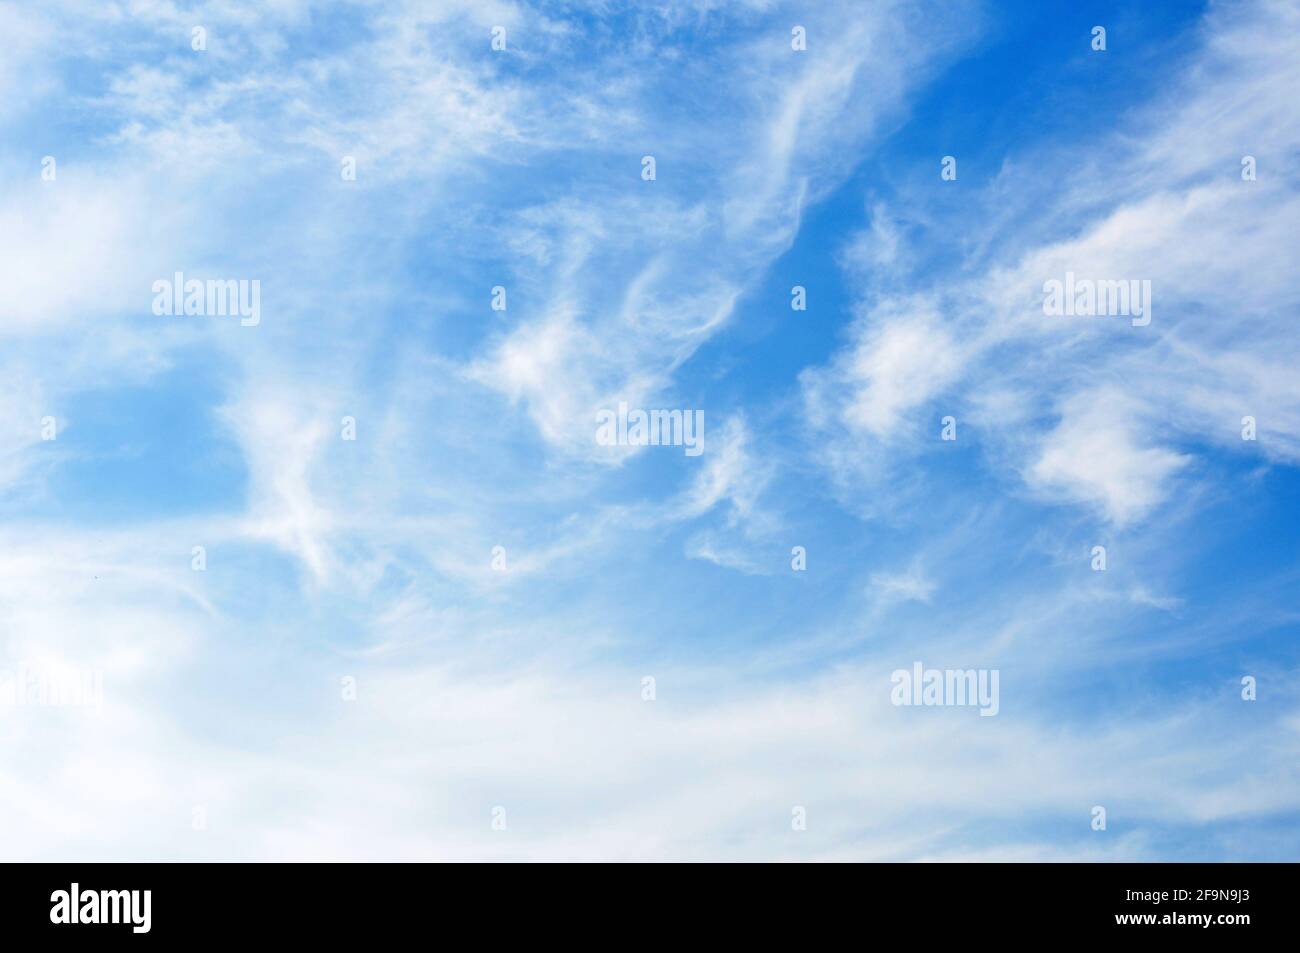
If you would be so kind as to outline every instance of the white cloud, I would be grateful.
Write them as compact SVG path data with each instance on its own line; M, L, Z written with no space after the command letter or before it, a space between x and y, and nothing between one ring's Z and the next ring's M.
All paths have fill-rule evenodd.
M1074 395L1063 410L1060 424L1044 438L1039 456L1032 461L1025 476L1032 487L1057 491L1072 500L1099 506L1110 521L1121 526L1142 518L1165 498L1171 478L1190 462L1188 456L1156 446L1144 446L1140 441L1138 419L1124 398L1097 392Z
M730 504L732 517L743 520L752 516L759 496L771 475L771 467L764 454L755 454L749 429L743 417L737 416L728 419L712 433L707 433L706 453L702 454L699 471L678 505L678 515L683 518L699 516L725 501Z
M270 541L301 559L318 583L328 580L334 560L328 539L335 520L313 491L312 474L325 440L339 435L328 431L326 421L314 411L314 402L287 394L268 394L249 397L222 410L222 417L237 435L249 470L250 484L249 513L243 527L251 537Z
M180 725L117 699L100 722L25 718L3 741L7 755L25 753L38 737L67 745L69 779L91 782L111 763L122 781L108 790L90 782L40 789L20 772L0 784L0 829L14 858L138 856L171 859L900 859L981 854L959 824L935 824L934 817L963 818L989 832L1003 860L1012 852L1072 856L1102 849L1086 830L1089 804L1122 804L1126 823L1235 821L1288 808L1300 788L1294 769L1276 772L1261 786L1251 745L1272 727L1254 722L1226 725L1210 707L1186 706L1163 720L1130 719L1123 709L1082 729L1036 726L1005 708L998 718L969 717L974 711L892 708L888 666L864 666L776 688L744 687L727 671L657 669L657 701L640 701L640 670L505 670L496 658L488 671L456 666L335 659L311 668L301 719L269 714L255 694L246 709L231 707L224 732L203 721ZM1078 839L1037 842L1011 832L1029 811L1081 832ZM1160 846L1129 840L1105 849L1148 860ZM265 742L251 749L222 741L254 724ZM338 698L337 672L357 676L357 702ZM789 830L793 805L808 808L808 831ZM189 829L194 805L207 808L207 830ZM491 810L506 808L507 831L490 830ZM1149 770L1151 751L1164 751L1159 772ZM888 764L889 771L863 771L862 764Z
M1148 518L1172 494L1176 479L1192 476L1191 453L1178 448L1203 443L1292 463L1300 459L1300 384L1286 369L1300 361L1293 316L1300 305L1296 245L1287 235L1300 216L1300 200L1284 179L1273 175L1242 182L1239 159L1251 149L1276 161L1300 147L1300 125L1284 94L1296 70L1296 39L1285 27L1296 15L1266 3L1212 9L1201 35L1207 45L1160 99L1134 113L1112 137L1118 145L1131 127L1142 132L1142 148L1097 148L1080 162L1073 147L1046 147L1015 161L984 195L973 197L965 260L939 271L925 296L884 286L863 299L850 344L826 364L802 375L807 419L837 485L879 495L928 444L895 440L883 460L876 444L860 444L859 433L882 439L931 429L939 412L966 416L998 478L1014 472L1047 497L1097 508L1118 526ZM1126 317L1048 317L1041 308L1043 283L1071 271L1081 277L1152 281L1152 323L1133 328ZM841 263L861 280L869 252L860 236ZM1240 440L1241 417L1254 415L1269 434L1254 445ZM1205 115L1232 116L1230 134L1206 137ZM1053 188L1063 164L1082 166L1071 188ZM876 242L887 257L894 240L887 230Z
M706 455L678 462L672 491L609 504L600 494L631 483L631 458L594 447L594 410L621 400L654 406L679 390L679 373L794 236L805 208L835 186L968 23L945 6L944 27L899 7L818 11L806 60L792 61L785 36L732 6L711 77L685 71L660 34L704 16L686 4L638 15L634 60L567 42L568 27L514 5L387 9L359 43L286 63L280 26L308 15L297 2L275 5L271 24L216 36L209 64L183 60L189 17L168 4L134 4L182 54L157 71L98 59L106 83L80 99L107 110L106 154L66 163L51 190L33 178L0 203L0 279L19 292L0 332L17 342L4 359L1 485L30 477L32 416L95 384L144 378L189 347L215 372L249 495L208 518L130 526L52 526L40 511L0 536L0 644L8 658L103 669L107 703L101 715L35 708L10 714L0 754L23 769L0 778L0 839L15 858L272 859L1148 857L1162 848L1137 836L1102 847L1060 834L1087 827L1080 807L1110 797L1133 818L1195 823L1267 817L1290 810L1299 791L1294 718L1235 721L1219 699L1193 698L1162 721L1118 704L1102 722L1072 723L1051 694L1080 654L1041 637L1074 603L1053 592L1019 596L923 643L962 664L1010 662L1001 716L890 707L888 674L918 646L877 631L865 658L858 615L828 626L852 662L779 667L771 659L821 663L822 618L761 648L707 645L708 665L649 620L629 618L622 576L654 591L663 565L631 559L649 529L685 536L685 555L772 580L730 578L738 589L789 581L772 483L792 450L771 438L759 412L727 417L707 406ZM805 406L835 477L897 475L930 444L941 403L971 407L973 427L1025 433L987 444L1040 495L1097 509L1118 526L1136 526L1196 473L1182 439L1259 407L1263 452L1294 457L1300 428L1287 231L1295 207L1280 186L1194 183L1222 159L1206 135L1181 152L1189 111L1160 125L1133 175L1099 176L1096 219L1062 214L1068 230L1010 254L988 239L995 260L963 262L978 279L862 301L848 347L803 377ZM217 267L239 260L284 283L256 334L232 336L198 325L98 321L148 307L148 283L178 257ZM1105 326L1053 328L1032 310L1044 270L1149 269L1160 299L1151 336ZM1231 117L1230 98L1254 95L1274 149L1289 146L1287 41L1253 20L1216 44L1231 71L1250 65L1244 92L1216 73L1196 88L1191 109ZM509 256L511 308L465 331L457 303L424 284L469 279L400 268L475 241L467 260ZM939 613L951 575L928 548L924 562L869 577L879 602ZM841 256L850 271L906 267L912 225L873 205L870 230ZM484 22L509 21L516 66L569 55L574 69L523 83L490 59ZM719 124L649 93L670 81L709 90ZM338 194L338 157L363 157L357 193ZM637 179L639 155L652 148L663 158L657 183ZM1020 833L1026 814L1058 821L1040 844ZM218 4L213 24L260 14L260 5ZM1130 602L1166 609L1176 604L1121 581ZM338 440L341 413L359 417L358 447ZM789 831L791 805L810 807L807 837ZM118 4L86 27L131 26ZM194 543L211 547L208 573L188 569ZM495 804L509 808L508 836L487 827ZM359 701L340 701L341 675L358 677ZM656 674L660 699L641 702L639 679ZM490 569L494 544L507 545L510 572ZM207 807L208 831L189 829L194 806ZM1179 172L1150 188L1157 159ZM1105 388L1106 374L1129 382L1122 400ZM564 606L576 576L592 589ZM241 159L223 172L223 147Z
M911 92L965 35L960 27L968 13L948 8L948 27L920 35L901 10L887 6L847 18L830 9L808 21L819 50L804 60L792 59L787 43L774 43L765 25L737 24L735 38L711 55L722 69L717 103L702 114L648 110L624 138L657 144L658 178L652 183L634 179L640 166L628 164L628 184L577 222L570 214L553 224L567 237L543 244L532 209L521 218L527 246L541 257L553 245L578 250L548 287L546 313L523 321L473 372L477 378L524 403L543 434L561 455L574 453L594 397L654 400L668 387L677 368L728 321L739 291L791 244L806 205L824 195L850 171L857 148L878 131L884 119L900 112ZM668 67L656 52L639 82L644 86ZM627 245L621 222L638 221L638 239ZM881 35L891 36L888 56L876 48ZM670 233L655 224L666 219L679 223ZM619 155L619 163L635 163L640 155ZM684 194L694 197L683 203L667 197Z
M843 401L840 415L845 426L877 438L887 438L909 423L909 412L927 404L952 384L961 365L961 348L926 301L910 300L887 312L873 312L864 324L863 336L827 376L813 370L804 376L807 395L813 400ZM826 412L818 409L813 414L820 419Z
M919 564L915 564L906 571L898 573L879 572L872 575L870 580L872 588L887 600L915 601L929 603L937 586L923 571Z

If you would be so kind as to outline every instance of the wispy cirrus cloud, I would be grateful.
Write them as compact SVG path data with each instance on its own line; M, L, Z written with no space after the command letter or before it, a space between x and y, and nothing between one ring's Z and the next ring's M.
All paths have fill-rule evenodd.
M1285 91L1294 85L1294 13L1284 4L1211 7L1164 90L1072 141L1024 131L994 177L960 180L964 206L862 169L952 119L938 89L977 88L963 61L1008 14L971 5L596 4L557 10L522 3L356 4L323 12L291 3L0 5L21 69L0 65L0 176L1 337L0 664L103 673L102 707L10 709L2 749L22 770L0 781L0 835L23 858L779 858L798 859L1270 857L1294 854L1296 661L1273 639L1296 619L1286 544L1241 546L1281 513L1270 475L1296 460L1294 180L1279 172L1300 137ZM1041 284L1066 272L1153 280L1152 325L1044 316ZM151 282L175 273L262 281L261 326L150 314ZM932 666L1002 670L1001 714L889 705L891 671L920 660ZM705 453L597 444L595 411L618 405L703 409ZM1215 606L1201 600L1218 581L1217 547L1230 548L1241 570ZM788 287L808 284L813 309L790 318ZM1239 697L1244 672L1267 686L1255 709ZM1116 821L1106 838L1086 825L1099 802ZM1224 473L1257 468L1250 499ZM1245 151L1260 160L1256 182L1238 175ZM1240 441L1244 414L1258 418L1259 440ZM493 806L507 808L508 833L488 826ZM44 415L60 421L57 441L39 439ZM39 178L42 155L58 158L58 179ZM1106 572L1088 568L1095 545L1108 549ZM806 27L808 50L790 49L793 25ZM954 233L962 255L935 268Z

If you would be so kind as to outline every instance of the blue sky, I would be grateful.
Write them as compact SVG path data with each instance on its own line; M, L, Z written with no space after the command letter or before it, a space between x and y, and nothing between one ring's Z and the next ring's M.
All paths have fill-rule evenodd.
M1300 551L1300 336L1296 335L1300 12L1295 3L341 3L0 3L0 470L0 699L11 672L103 678L97 705L3 705L0 842L14 859L794 859L1293 860L1300 856ZM1000 672L999 713L891 705L891 673L914 664ZM1065 274L1152 282L1152 320L1044 314L1042 285ZM704 411L704 451L598 444L596 412L627 405ZM152 313L154 281L192 277L260 282L260 320Z

